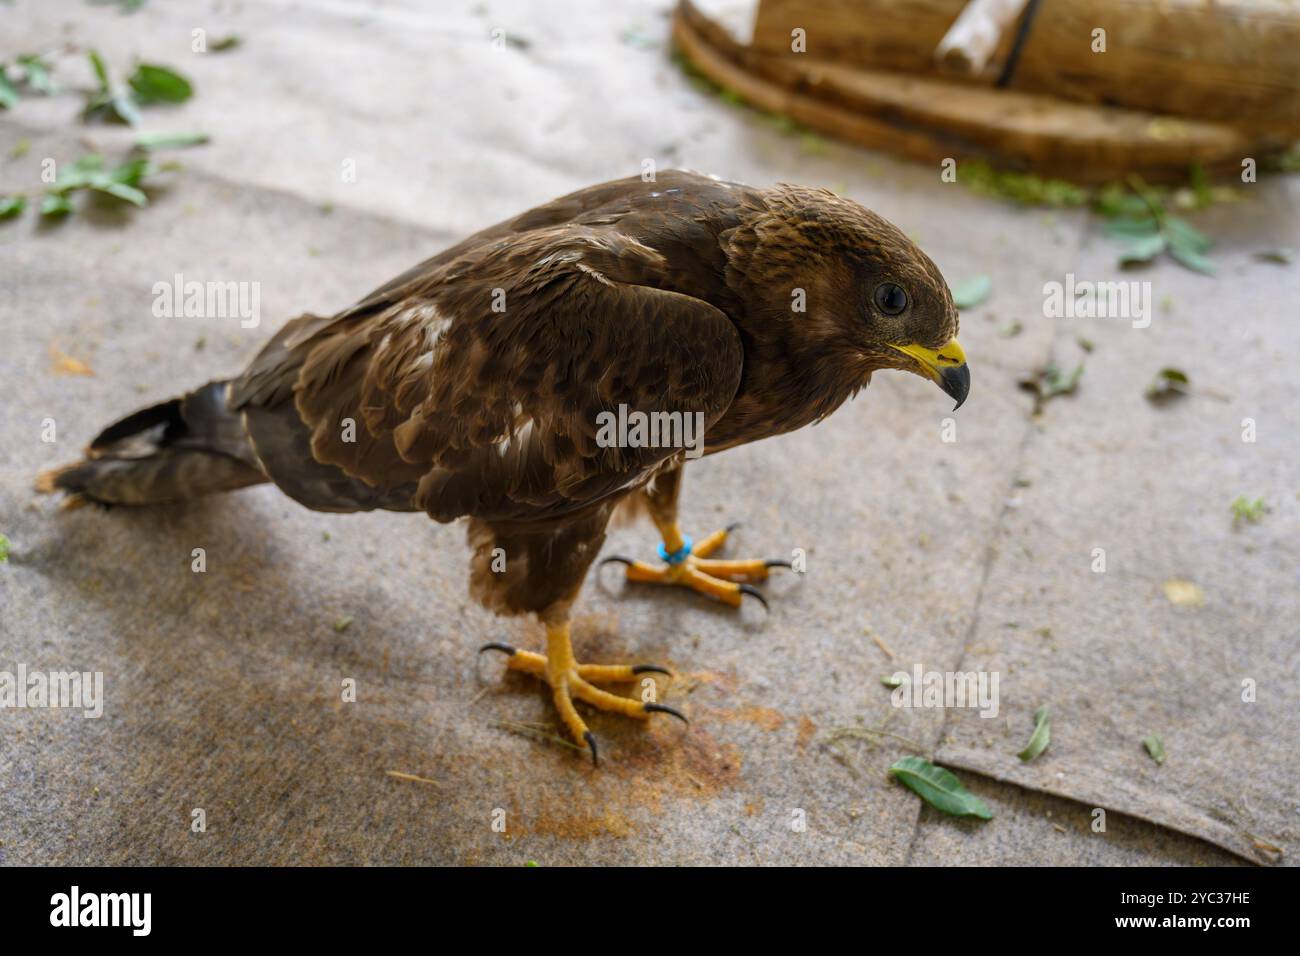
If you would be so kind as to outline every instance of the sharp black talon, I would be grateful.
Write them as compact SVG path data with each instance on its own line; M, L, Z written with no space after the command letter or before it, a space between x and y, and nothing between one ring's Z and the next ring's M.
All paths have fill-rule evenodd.
M480 647L479 654L489 650L501 651L508 656L513 656L518 650L511 645L499 642L491 642Z
M584 733L584 739L590 748L593 762L593 766L598 766L598 756L596 740L592 732L589 730Z
M739 589L742 594L747 594L755 598L761 603L765 610L770 613L770 608L768 602L761 592L757 590L754 586L747 584L739 584Z
M634 665L631 670L632 675L639 675L645 673L656 673L668 676L672 676L669 670L661 666L649 664Z
M734 531L742 526L742 522L737 521L730 524L726 526L724 530L726 534L730 535Z
M773 559L769 560L765 560L764 565L769 568L774 567L779 567L792 568L792 564L790 561L778 559Z
M644 710L649 713L666 713L676 718L689 725L689 721L682 713L671 707L665 705L654 703L643 703Z
M630 566L634 563L633 559L618 555L613 555L601 560L598 565L599 569L610 563L621 563Z

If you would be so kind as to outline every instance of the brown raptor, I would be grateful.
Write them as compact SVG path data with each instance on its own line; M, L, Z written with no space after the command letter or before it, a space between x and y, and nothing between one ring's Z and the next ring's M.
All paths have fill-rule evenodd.
M573 700L639 718L673 709L600 689L662 667L577 663L569 641L569 613L619 503L644 504L663 538L658 564L624 560L631 580L687 585L736 607L777 562L713 559L726 530L692 543L677 526L677 503L683 460L796 429L826 417L881 369L902 369L930 378L961 404L970 386L950 291L935 264L897 228L856 203L825 190L782 184L763 190L688 172L666 172L650 183L638 177L590 186L480 232L409 270L336 316L301 315L283 326L242 374L134 413L103 430L81 462L41 475L38 488L109 505L161 504L269 481L309 509L340 512L377 509L424 512L441 523L467 517L473 595L495 613L537 615L548 634L545 656L496 643L512 667L545 679L568 730L596 756L596 744ZM642 431L609 428L639 416L661 425L672 440L647 441Z

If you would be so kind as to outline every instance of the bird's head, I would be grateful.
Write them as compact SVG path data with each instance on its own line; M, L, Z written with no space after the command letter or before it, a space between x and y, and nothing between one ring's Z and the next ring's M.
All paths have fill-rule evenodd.
M782 185L766 192L767 209L750 221L744 269L750 278L763 275L764 312L769 318L782 311L790 318L777 321L785 341L781 344L823 374L837 377L851 390L865 385L873 371L892 368L910 371L936 383L961 406L968 394L970 379L964 352L957 340L958 316L947 284L932 260L895 226L856 203L825 190Z

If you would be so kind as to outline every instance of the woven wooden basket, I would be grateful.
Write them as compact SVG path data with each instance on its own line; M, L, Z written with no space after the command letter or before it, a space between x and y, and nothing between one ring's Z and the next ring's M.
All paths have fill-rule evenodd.
M675 12L673 33L679 49L703 74L761 109L781 114L820 132L927 162L980 157L995 165L1086 183L1112 181L1132 171L1151 181L1183 180L1192 164L1225 173L1290 146L1300 135L1300 4L1263 0L974 0L762 0L750 24L725 15L738 9L726 0L682 1Z

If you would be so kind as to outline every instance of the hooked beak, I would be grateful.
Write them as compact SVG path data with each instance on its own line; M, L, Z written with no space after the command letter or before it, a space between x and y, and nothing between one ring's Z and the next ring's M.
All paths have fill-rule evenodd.
M909 356L918 362L926 375L934 381L950 396L957 401L954 411L963 404L968 394L970 385L970 375L963 350L958 341L954 338L937 351L920 345L890 345L895 349Z

